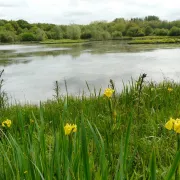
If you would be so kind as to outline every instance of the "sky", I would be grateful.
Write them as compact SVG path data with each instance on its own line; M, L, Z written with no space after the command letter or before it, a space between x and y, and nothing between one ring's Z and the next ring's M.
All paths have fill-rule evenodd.
M124 17L122 18L128 19L136 17L144 17L148 15L155 15L159 17L163 20L175 20L180 19L180 0L126 0L0 0L0 19L14 20L23 19L31 23L35 23L40 22L44 23L65 24L73 24L71 23L80 24L88 24L93 21L100 21L102 20L111 21L117 18Z

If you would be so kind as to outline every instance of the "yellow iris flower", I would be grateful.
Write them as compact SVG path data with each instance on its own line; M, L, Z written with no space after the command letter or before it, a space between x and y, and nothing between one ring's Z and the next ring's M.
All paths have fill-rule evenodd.
M69 135L73 132L76 132L77 130L77 125L73 124L72 125L67 123L64 127L65 135Z
M6 127L10 128L12 123L11 120L8 119L4 121L3 120L2 125L4 127Z
M174 91L173 90L173 89L169 87L168 90L170 92Z
M114 92L114 90L110 88L106 88L104 92L104 95L109 98L113 96L112 95Z
M177 133L180 133L180 119L177 118L176 120L172 118L170 118L170 120L165 124L165 128L169 130L173 130L172 129Z
M180 133L180 119L177 119L174 124L174 130L176 133Z
M170 120L165 124L165 128L169 130L173 129L175 121L174 119L170 118Z

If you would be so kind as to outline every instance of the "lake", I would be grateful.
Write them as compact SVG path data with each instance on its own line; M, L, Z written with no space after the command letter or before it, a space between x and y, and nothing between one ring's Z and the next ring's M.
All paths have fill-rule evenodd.
M37 44L25 45L0 45L0 70L4 69L5 71L3 75L4 80L4 88L12 101L16 100L22 103L26 101L33 103L38 103L43 100L52 99L54 92L53 90L55 81L58 81L60 85L62 95L66 94L64 83L66 79L69 94L76 95L80 95L84 91L88 95L88 90L86 84L86 80L93 92L94 86L97 90L107 87L110 79L114 80L118 90L121 90L123 85L122 80L126 83L133 77L135 80L141 73L146 73L148 76L147 80L151 80L159 82L166 78L179 81L180 77L180 45L129 45L125 42L115 41L106 41L102 42L94 42L70 45L41 45Z

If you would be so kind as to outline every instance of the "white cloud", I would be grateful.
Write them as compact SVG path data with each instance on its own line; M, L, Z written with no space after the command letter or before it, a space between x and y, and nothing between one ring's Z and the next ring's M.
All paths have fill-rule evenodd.
M180 0L173 0L169 1L165 0L112 0L59 0L0 0L0 19L4 18L9 19L24 19L31 22L44 22L60 24L79 23L86 24L96 20L106 20L110 21L116 18L122 17L126 18L137 17L143 17L149 15L156 15L163 19L174 20L180 18Z

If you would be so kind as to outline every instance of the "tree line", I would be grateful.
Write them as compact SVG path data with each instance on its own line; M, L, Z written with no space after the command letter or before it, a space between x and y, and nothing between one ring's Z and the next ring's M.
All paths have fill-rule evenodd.
M153 36L180 36L180 20L172 21L161 20L156 16L148 16L144 18L132 18L129 20L122 18L117 18L111 22L103 21L94 21L87 25L69 24L71 25L59 25L44 23L37 23L31 24L24 20L16 20L18 21L10 20L11 21L5 20L0 20L0 42L5 43L15 42L32 41L42 41L50 39L52 40L69 39L82 39L101 40L116 39L120 39L123 37L130 37Z

